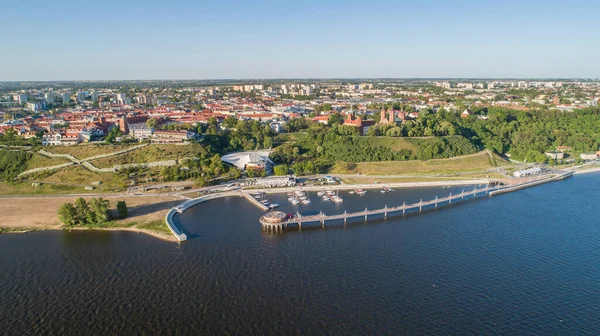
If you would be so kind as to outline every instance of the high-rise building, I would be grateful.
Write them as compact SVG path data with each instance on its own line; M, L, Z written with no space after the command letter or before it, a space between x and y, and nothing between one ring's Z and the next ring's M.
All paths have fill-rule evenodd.
M127 104L128 102L128 97L123 93L119 93L117 96L117 103L120 104Z
M92 102L95 103L99 101L99 95L97 91L93 91L91 95Z
M310 85L305 85L303 88L305 96L306 95L311 95L312 93L312 89Z
M85 98L85 92L81 91L78 91L76 97L78 103L80 103L84 102Z
M67 104L70 103L70 92L66 92L62 94L62 99L63 103Z
M19 94L15 97L15 101L16 99L20 105L25 104L28 102L28 98L27 94Z
M46 94L45 92L44 98L48 104L53 104L55 99L55 94L52 92L47 92Z
M290 92L289 91L288 87L285 84L281 86L281 89L284 95L285 93L286 95Z

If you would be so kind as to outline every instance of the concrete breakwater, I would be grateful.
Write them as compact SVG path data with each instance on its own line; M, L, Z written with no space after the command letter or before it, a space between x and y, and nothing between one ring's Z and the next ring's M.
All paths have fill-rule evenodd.
M546 178L532 181L523 183L513 186L504 187L494 191L490 192L490 196L506 193L512 192L523 189L554 181L562 180L573 175L573 172L567 172L562 174L551 177Z
M174 221L174 217L176 214L180 214L184 212L190 208L196 205L207 201L224 197L235 196L242 196L240 192L226 192L224 193L212 194L199 197L195 199L189 200L171 209L167 214L165 220L168 227L179 242L187 240L187 236L175 225Z

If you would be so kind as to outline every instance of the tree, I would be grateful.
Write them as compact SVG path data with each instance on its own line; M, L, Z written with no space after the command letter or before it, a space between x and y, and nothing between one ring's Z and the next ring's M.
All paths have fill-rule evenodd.
M110 218L110 214L108 210L110 204L108 200L105 200L101 197L97 199L92 199L90 203L90 212L93 213L93 216L89 216L95 220L95 224L101 224L107 222Z
M263 144L263 148L267 149L272 147L273 143L273 141L271 137L265 137Z
M337 113L332 113L334 114L330 114L328 118L328 124L331 125L338 125L343 123L344 122L344 118L341 114Z
M75 209L76 213L75 220L75 224L79 225L83 225L84 224L89 220L90 215L89 215L91 212L88 204L86 200L82 198L78 198L75 203Z
M117 127L113 127L109 132L105 139L105 142L111 144L115 142L116 138L121 136L122 135L120 129Z
M227 128L230 129L235 127L237 125L238 121L239 120L235 117L233 116L229 116L223 121L223 125Z
M126 218L128 215L128 209L125 201L118 201L116 205L119 219L123 219Z
M156 128L157 124L158 124L158 120L155 118L151 118L146 121L146 125L150 128Z
M281 164L273 167L273 170L274 174L279 176L286 175L289 173L289 166L286 164Z
M399 127L395 126L391 128L386 132L386 136L393 137L401 137L402 135L402 129Z
M58 211L58 217L59 219L64 225L69 226L73 226L76 224L77 220L77 211L73 205L72 203L66 202L68 203L63 203L60 207Z

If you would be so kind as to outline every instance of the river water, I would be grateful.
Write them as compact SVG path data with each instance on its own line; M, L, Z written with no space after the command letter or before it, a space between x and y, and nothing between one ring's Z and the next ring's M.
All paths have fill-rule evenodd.
M597 209L600 198L600 174L591 174L489 198L471 201L419 215L322 227L318 224L278 235L261 232L258 220L262 212L238 196L201 204L176 219L191 239L181 245L130 232L40 232L0 235L0 334L8 335L60 334L65 335L90 335L171 334L175 335L254 334L258 335L307 334L416 334L437 335L460 334L497 334L600 335L600 222ZM287 212L323 211L330 213L392 206L459 192L462 188L401 189L385 195L371 190L363 197L342 192L343 205L324 204L312 194L313 204L294 208L283 195L269 197Z

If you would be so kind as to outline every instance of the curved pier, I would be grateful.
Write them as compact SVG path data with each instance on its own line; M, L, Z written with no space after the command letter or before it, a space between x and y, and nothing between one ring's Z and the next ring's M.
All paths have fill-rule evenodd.
M183 241L187 240L187 236L174 224L173 218L176 213L182 213L192 207L198 204L205 202L209 200L230 196L241 195L239 192L228 192L224 193L212 194L199 197L185 202L171 209L167 214L165 219L168 226L170 230L179 241Z

